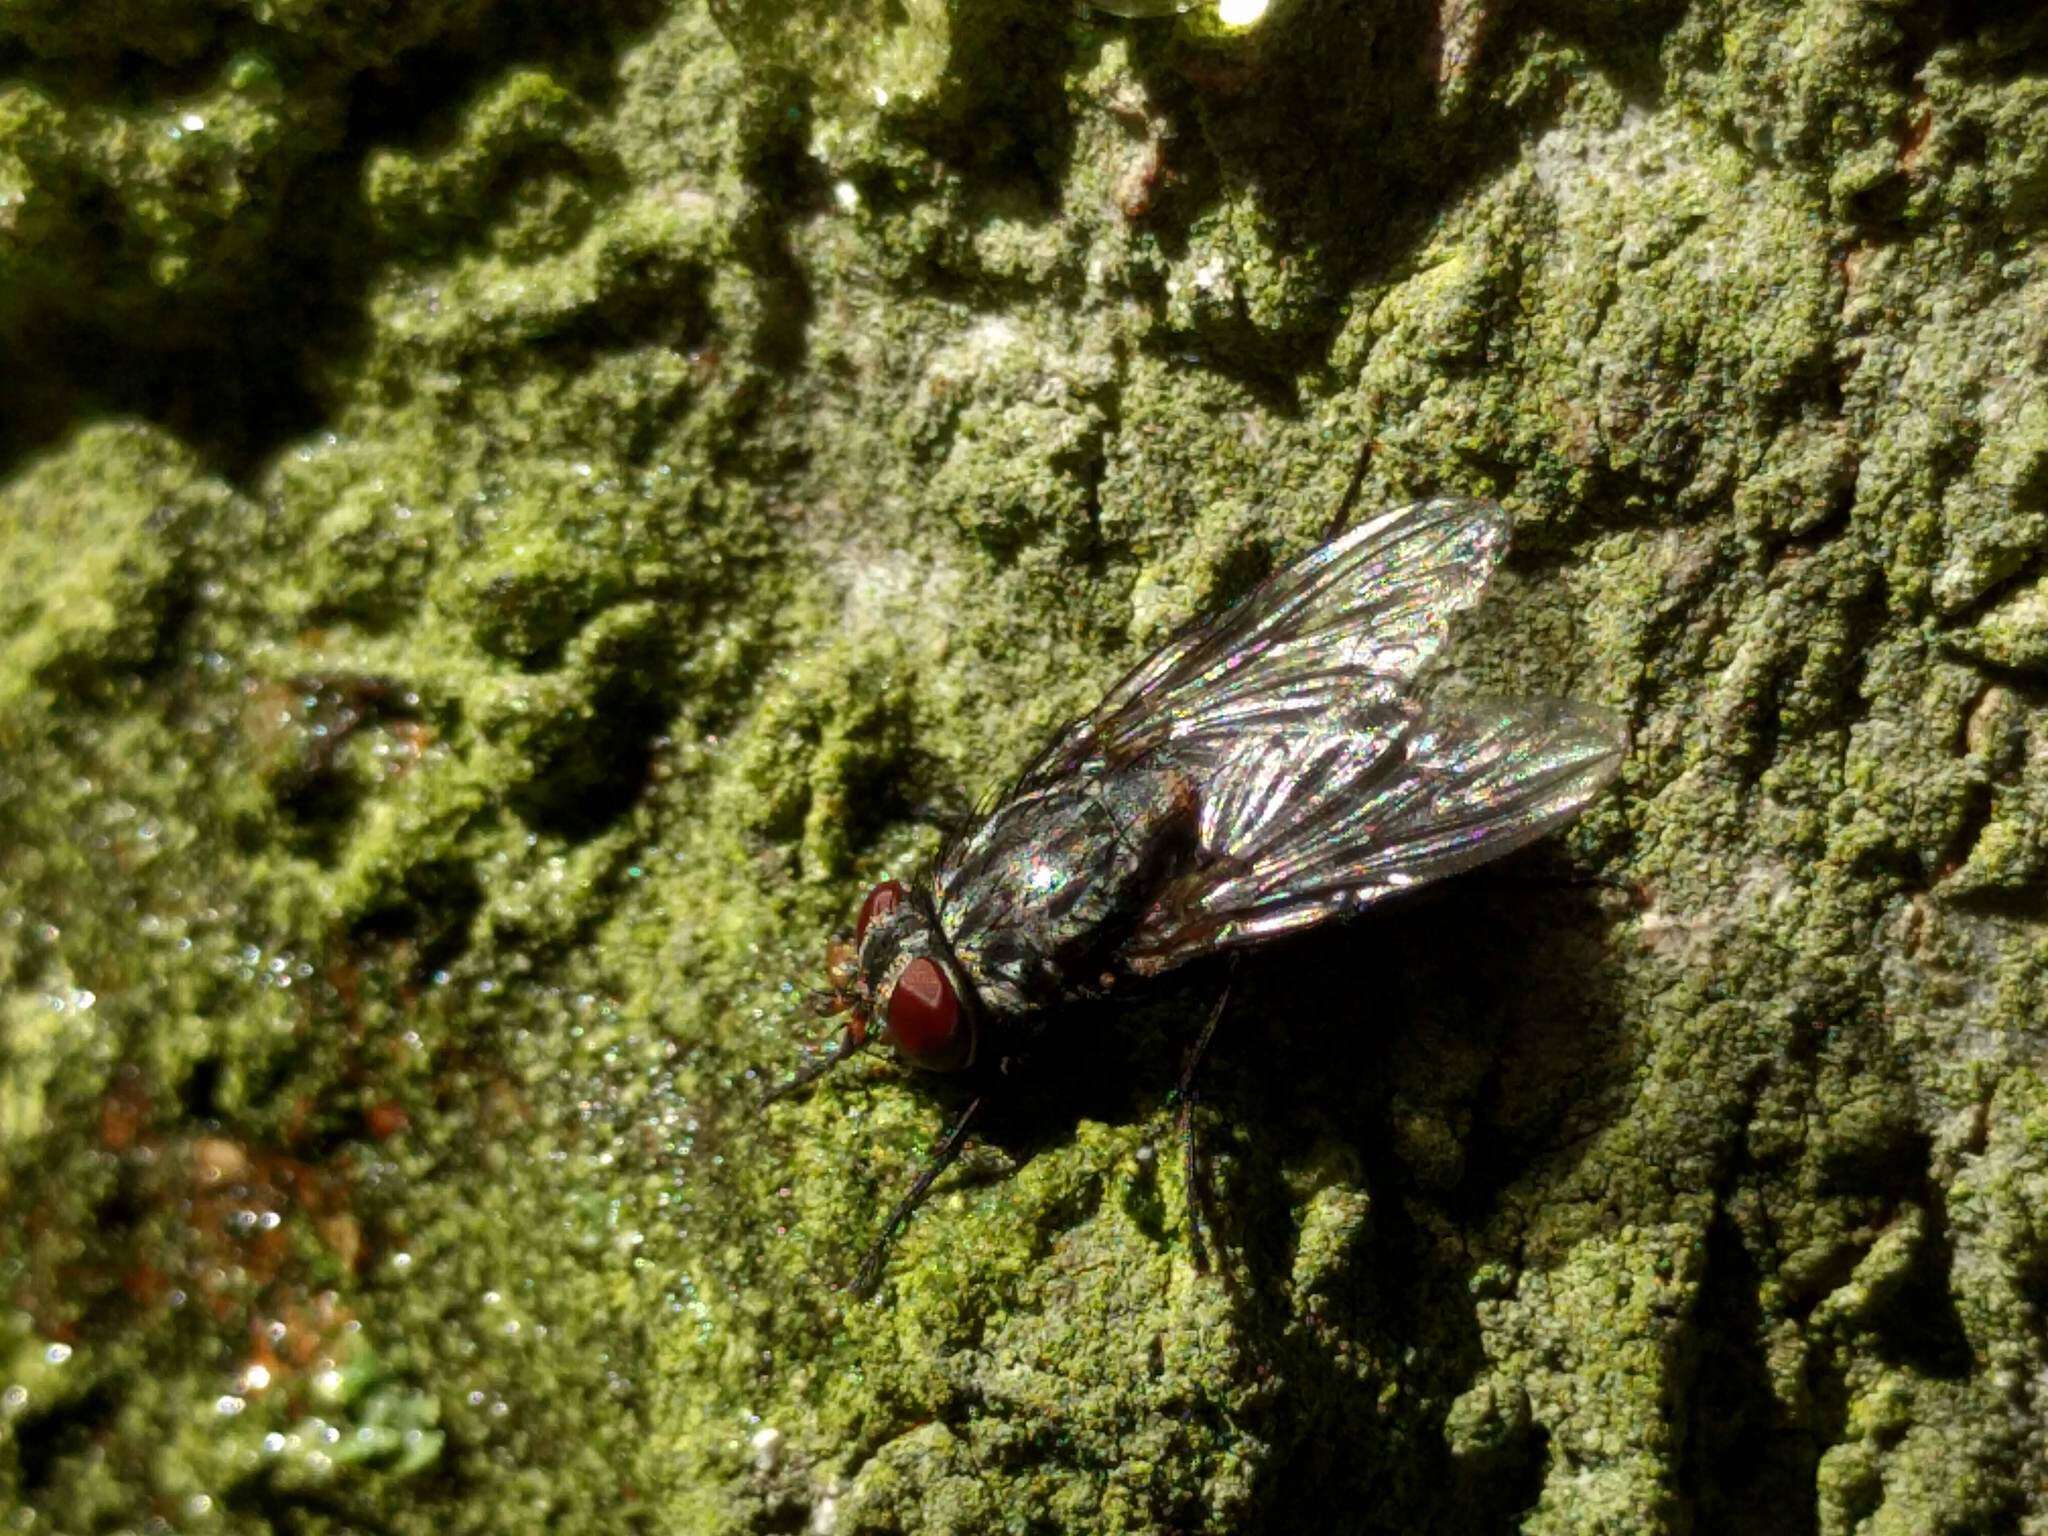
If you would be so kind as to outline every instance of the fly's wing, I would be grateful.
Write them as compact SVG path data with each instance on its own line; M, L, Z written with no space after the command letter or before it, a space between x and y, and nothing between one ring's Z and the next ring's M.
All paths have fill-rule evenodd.
M1342 712L1300 730L1259 732L1215 770L1204 797L1200 838L1205 864L1162 891L1124 952L1134 970L1154 974L1207 952L1249 944L1367 906L1395 893L1475 867L1535 841L1574 816L1615 775L1627 744L1621 725L1603 713L1559 702L1517 701L1410 707L1413 722L1391 751L1369 707L1362 721Z
M1248 731L1283 729L1325 717L1365 692L1384 694L1388 725L1407 723L1398 696L1441 645L1449 618L1479 598L1508 542L1508 522L1499 507L1486 502L1440 498L1389 511L1311 552L1272 576L1225 613L1182 630L1115 685L1091 713L1067 727L1026 771L1011 794L1030 793L1074 774L1115 767L1168 745L1197 757L1215 754Z

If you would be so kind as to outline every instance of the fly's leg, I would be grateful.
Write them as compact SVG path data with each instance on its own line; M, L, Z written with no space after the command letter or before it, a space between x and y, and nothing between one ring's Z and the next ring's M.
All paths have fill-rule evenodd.
M873 1037L850 1027L827 1053L804 1064L788 1079L765 1090L756 1107L762 1108L807 1086L864 1048Z
M978 1095L968 1105L935 1148L912 1186L896 1207L861 1263L851 1288L856 1297L864 1298L872 1294L878 1281L888 1246L897 1232L921 1202L931 1186L959 1153L966 1132L984 1101Z
M808 989L807 1010L816 1017L827 1018L852 1013L840 1038L828 1053L801 1066L792 1078L767 1090L758 1103L761 1108L804 1087L838 1065L869 1043L868 1021L855 990L858 974L857 950L846 942L836 941L826 946L827 989Z
M1647 904L1643 890L1637 882L1595 871L1534 872L1522 873L1512 865L1509 869L1492 868L1476 872L1468 878L1473 885L1488 887L1581 890L1589 889L1614 891L1630 897L1630 905L1639 907Z
M911 819L933 827L949 838L964 837L986 818L989 808L986 804L978 804L950 784L943 784L930 794L908 804L906 808Z
M1204 1229L1205 1225L1193 1113L1198 1097L1195 1079L1200 1062L1226 1010L1236 972L1236 962L1233 958L1230 974L1200 1033L1186 1055L1176 1092L1178 1103L1178 1124L1184 1153L1184 1175L1193 1260L1198 1273L1206 1273L1208 1265Z
M910 818L934 828L948 839L964 837L978 824L973 810L958 802L944 802L924 801L909 807Z
M1323 542L1327 543L1335 539L1347 525L1354 509L1375 445L1369 437L1364 444L1349 481L1347 488L1323 534Z

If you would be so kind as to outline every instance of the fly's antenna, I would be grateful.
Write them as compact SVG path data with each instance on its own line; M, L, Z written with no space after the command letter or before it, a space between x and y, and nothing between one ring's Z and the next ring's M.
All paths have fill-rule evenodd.
M874 1292L890 1241L922 1201L932 1185L959 1153L967 1129L982 1106L983 1096L977 1096L968 1105L935 1148L909 1190L898 1204L865 1256L851 1285L852 1294L863 1300Z
M800 1090L824 1075L864 1048L873 1037L862 1033L857 1039L850 1028L834 1045L830 1051L805 1063L787 1080L763 1091L756 1108L764 1111L767 1106Z

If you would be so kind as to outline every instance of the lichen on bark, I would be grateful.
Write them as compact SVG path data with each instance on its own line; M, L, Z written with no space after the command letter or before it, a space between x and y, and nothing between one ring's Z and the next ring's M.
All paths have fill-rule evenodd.
M1013 1531L2048 1532L2048 903L2048 272L2048 23L1989 7L1743 0L1622 7L1281 0L1252 28L1010 0L220 5L12 5L0 23L0 550L0 1503L18 1531ZM1563 839L1503 870L1277 950L1240 972L1200 1108L1216 1263L1194 1266L1170 1088L1217 977L1055 1031L1036 1082L907 1228L872 1305L837 1290L945 1120L946 1095L867 1063L757 1114L810 1021L801 992L867 882L931 854L938 809L985 794L1145 647L1321 537L1365 447L1364 506L1435 492L1496 496L1514 516L1516 553L1452 648L1460 686L1600 700L1633 727L1622 781Z

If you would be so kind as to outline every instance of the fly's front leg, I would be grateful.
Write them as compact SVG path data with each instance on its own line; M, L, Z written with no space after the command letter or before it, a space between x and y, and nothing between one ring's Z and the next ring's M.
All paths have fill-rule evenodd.
M874 1292L890 1241L921 1202L933 1183L958 1155L967 1130L983 1103L983 1097L973 1099L934 1149L924 1168L892 1213L864 1258L851 1287L853 1295L864 1299Z
M757 1102L757 1109L765 1110L768 1105L796 1093L841 1064L868 1045L874 1037L850 1024L828 1051L807 1061L798 1067L791 1077L764 1090Z
M1323 534L1323 542L1327 543L1337 537L1348 524L1353 512L1376 444L1369 437L1362 446L1345 492Z

